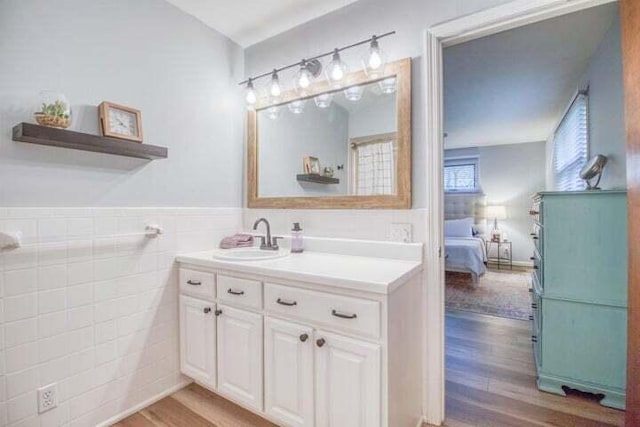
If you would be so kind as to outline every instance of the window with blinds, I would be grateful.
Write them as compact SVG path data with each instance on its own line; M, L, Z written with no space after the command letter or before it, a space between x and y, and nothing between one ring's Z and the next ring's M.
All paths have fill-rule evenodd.
M553 136L553 164L554 186L557 191L577 191L585 189L586 184L579 176L579 172L586 162L588 155L589 130L588 117L588 95L581 92L574 100L560 123Z
M478 191L478 162L476 157L471 159L466 159L446 160L444 168L444 182L445 192L474 192Z

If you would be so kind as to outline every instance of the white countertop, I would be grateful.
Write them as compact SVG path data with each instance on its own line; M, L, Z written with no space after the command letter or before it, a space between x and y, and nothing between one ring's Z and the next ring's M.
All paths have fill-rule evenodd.
M269 278L299 281L347 289L383 294L389 294L422 269L422 264L416 261L316 252L306 252L299 254L291 254L283 258L255 261L229 261L213 258L214 250L209 251L178 255L175 259L179 262L204 267L265 276Z

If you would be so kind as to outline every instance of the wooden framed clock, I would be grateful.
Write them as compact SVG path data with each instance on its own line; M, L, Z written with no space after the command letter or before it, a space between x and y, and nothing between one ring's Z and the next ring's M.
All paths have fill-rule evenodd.
M125 106L105 101L99 105L99 111L100 125L104 136L114 138L138 142L142 142L143 138L141 120L141 114L140 110Z

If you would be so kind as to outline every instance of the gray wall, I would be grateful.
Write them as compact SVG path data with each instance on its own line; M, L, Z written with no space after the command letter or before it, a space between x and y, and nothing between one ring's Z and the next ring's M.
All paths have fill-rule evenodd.
M270 70L275 66L286 64L348 44L370 36L391 30L397 30L397 35L381 41L381 46L392 60L410 57L414 59L412 68L413 136L413 207L425 207L426 199L425 142L422 73L420 58L423 52L423 38L424 30L436 23L507 2L509 0L456 0L452 1L432 0L400 0L392 2L385 0L361 0L353 4L250 47L245 50L246 75L257 74ZM365 49L357 49L351 54L344 57L355 70ZM283 81L290 81L291 76L287 76Z
M531 195L544 189L545 183L545 142L534 142L530 143L491 146L474 148L445 150L445 158L466 157L477 157L479 161L479 181L481 189L487 197L487 205L506 205L508 219L499 220L499 228L507 233L508 237L513 243L513 255L514 261L530 263L529 259L533 250L533 245L529 235L531 227L531 220L528 213L531 205ZM488 233L493 228L492 219L488 218L487 229Z
M303 114L292 114L285 105L279 118L275 120L270 119L261 111L258 116L259 166L259 196L264 197L271 197L340 194L346 194L347 188L348 139L349 113L335 102L327 109L317 108L312 99L307 101ZM319 158L321 168L329 166L334 168L336 178L340 178L340 185L330 185L301 183L296 180L296 175L302 173L303 159L306 155ZM345 170L338 171L336 165L345 165Z
M624 120L624 94L622 74L620 23L617 17L612 26L605 36L596 52L590 60L586 71L577 86L581 88L589 87L589 108L590 140L589 155L603 154L609 157L609 162L604 172L600 186L604 189L621 188L626 188L626 144ZM547 187L552 190L554 186L552 173L553 151L552 144L548 144L547 151Z
M394 132L397 130L397 117L396 104L397 100L396 96L388 95L377 100L369 105L350 114L349 119L349 136L350 138L380 134Z
M242 76L243 54L238 45L162 0L71 0L57 1L35 0L2 0L0 6L0 206L242 206L243 113L242 98L235 82ZM169 147L169 159L150 162L99 154L16 143L11 140L11 128L21 121L32 121L31 115L38 102L38 92L44 88L63 92L72 103L74 130L98 133L96 106L104 99L141 109L145 143Z

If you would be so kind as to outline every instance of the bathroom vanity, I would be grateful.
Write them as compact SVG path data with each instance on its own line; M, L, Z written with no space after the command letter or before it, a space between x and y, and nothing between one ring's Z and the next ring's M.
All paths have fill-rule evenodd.
M341 248L340 254L308 251L301 254L281 254L270 259L254 260L250 250L240 253L237 259L227 251L211 251L179 256L180 322L181 371L206 388L282 426L414 427L422 424L422 402L422 244L378 243L368 245L368 256L355 255L354 248ZM396 258L381 258L380 253L390 254Z

